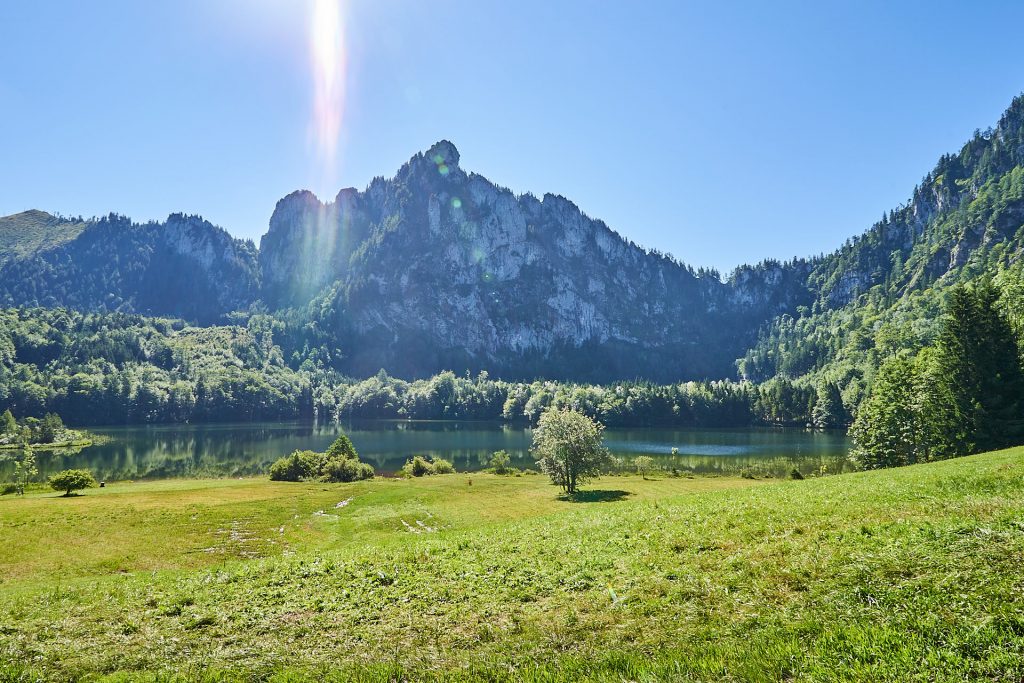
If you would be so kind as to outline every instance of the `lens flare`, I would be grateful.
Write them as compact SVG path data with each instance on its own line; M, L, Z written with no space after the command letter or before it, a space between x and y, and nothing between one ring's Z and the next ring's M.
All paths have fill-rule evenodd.
M314 92L311 135L322 162L329 168L333 167L341 130L344 104L346 53L340 0L313 0L310 28L311 57Z

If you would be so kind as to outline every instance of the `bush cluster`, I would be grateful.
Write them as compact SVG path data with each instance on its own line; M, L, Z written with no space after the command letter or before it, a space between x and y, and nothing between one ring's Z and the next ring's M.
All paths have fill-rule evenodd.
M280 458L271 465L268 471L270 479L276 481L301 481L348 482L373 478L375 472L372 466L359 460L357 452L348 437L342 433L331 445L326 452L320 453L308 450L297 450L287 456Z
M456 473L454 466L450 461L440 458L428 459L419 455L415 455L405 463L402 468L402 473L406 476L419 477L431 475L448 474Z

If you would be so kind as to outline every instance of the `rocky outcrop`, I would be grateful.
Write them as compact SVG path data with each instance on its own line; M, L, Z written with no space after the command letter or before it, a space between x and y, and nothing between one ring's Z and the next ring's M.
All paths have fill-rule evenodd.
M685 378L729 375L733 359L751 337L757 321L792 302L787 289L801 278L783 277L762 281L759 295L743 296L713 273L698 273L672 259L637 247L560 195L517 195L461 168L458 150L443 140L405 164L392 180L377 179L365 192L343 191L334 202L323 204L307 192L292 193L278 204L260 249L264 300L274 306L302 306L319 293L331 292L333 308L346 311L335 327L344 327L351 371L362 374L382 368L406 374L426 374L454 364L514 375L563 374L557 369L581 348L602 349L621 356L613 366L627 365L633 375ZM600 352L588 372L607 377Z

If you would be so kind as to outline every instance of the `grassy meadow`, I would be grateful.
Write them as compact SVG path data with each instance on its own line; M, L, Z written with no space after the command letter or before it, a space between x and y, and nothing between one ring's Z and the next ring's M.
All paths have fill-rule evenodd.
M52 492L0 497L0 681L71 680L471 680L602 681L721 680L1020 681L1024 676L1024 448L925 465L799 481L758 481L736 478L608 477L590 484L576 500L563 500L543 476L448 475L412 480L377 480L348 484L279 483L262 480L189 480L115 484L66 499Z

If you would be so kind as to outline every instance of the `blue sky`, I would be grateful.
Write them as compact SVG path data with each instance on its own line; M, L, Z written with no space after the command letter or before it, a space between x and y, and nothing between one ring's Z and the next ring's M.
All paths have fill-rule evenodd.
M658 2L430 0L341 0L337 82L344 83L335 153L314 121L318 78L310 50L312 0L159 0L87 3L40 0L0 5L0 145L0 215L32 208L85 216L117 211L143 221L177 211L201 214L236 235L259 239L278 198L301 187L330 199L342 185L362 188L376 175L390 176L406 159L444 137L458 145L464 166L518 192L561 193L627 237L693 264L729 270L739 263L828 252L902 201L943 152L956 151L975 129L990 126L1024 85L1018 28L1024 24L1024 4L1016 2Z

